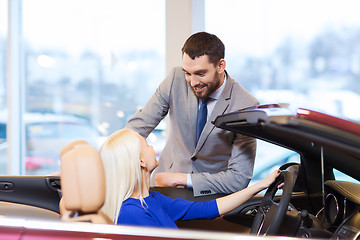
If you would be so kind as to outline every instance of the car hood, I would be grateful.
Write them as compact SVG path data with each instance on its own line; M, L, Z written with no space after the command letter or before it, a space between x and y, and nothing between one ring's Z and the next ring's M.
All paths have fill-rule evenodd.
M292 150L302 154L318 156L322 153L325 160L330 162L334 166L338 166L347 170L350 168L353 176L358 179L360 178L360 124L355 122L350 121L307 109L299 108L295 110L291 110L287 104L272 104L270 105L261 105L218 116L213 122L216 127L254 137Z

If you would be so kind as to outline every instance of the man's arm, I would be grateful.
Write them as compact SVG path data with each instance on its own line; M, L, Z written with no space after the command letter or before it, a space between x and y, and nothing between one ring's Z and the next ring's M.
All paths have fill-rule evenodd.
M170 187L187 186L187 174L183 173L175 173L165 172L161 172L156 174L155 179L156 186L163 187Z
M254 138L239 134L237 134L234 142L233 143L231 156L228 162L228 169L224 171L213 174L207 173L196 173L191 175L193 186L194 196L198 196L219 193L232 193L240 190L247 187L252 177L255 158L256 152L256 139Z
M167 114L169 110L169 99L174 73L174 71L171 72L159 86L156 91L147 103L144 108L137 111L128 121L125 126L125 128L135 130L133 131L137 132L145 138L151 133L151 132Z
M256 152L256 140L253 138L238 134L233 144L232 154L228 164L228 170L213 174L207 173L199 173L191 174L191 178L194 192L194 196L199 196L220 193L232 193L241 190L247 186L252 176L255 156ZM165 172L156 174L155 181L158 186L168 187L187 186L187 174L181 173L163 173Z

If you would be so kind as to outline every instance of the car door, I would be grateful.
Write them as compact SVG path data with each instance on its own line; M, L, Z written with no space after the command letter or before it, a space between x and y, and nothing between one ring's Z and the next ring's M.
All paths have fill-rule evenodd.
M12 176L2 175L0 178L0 215L18 215L18 212L22 212L20 216L24 216L25 215L23 211L28 211L29 215L36 214L36 210L28 208L26 207L31 207L39 209L39 212L47 212L49 213L42 216L48 215L49 216L53 215L57 217L59 213L59 203L61 195L60 188L60 177L54 176ZM8 210L10 205L12 210ZM7 214L4 214L5 210Z

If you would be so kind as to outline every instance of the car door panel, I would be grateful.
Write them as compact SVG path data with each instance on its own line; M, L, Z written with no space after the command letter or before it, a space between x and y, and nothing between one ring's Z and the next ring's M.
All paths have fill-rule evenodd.
M0 201L23 204L33 206L50 210L59 213L59 202L61 193L60 188L60 177L42 176L0 176Z

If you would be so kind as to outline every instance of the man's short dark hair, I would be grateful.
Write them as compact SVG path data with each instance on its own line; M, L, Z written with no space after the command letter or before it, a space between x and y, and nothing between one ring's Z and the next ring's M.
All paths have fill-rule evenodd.
M182 54L186 53L193 60L198 57L205 55L209 56L209 61L215 65L222 59L224 58L225 54L225 47L221 40L215 35L204 32L199 32L190 36L186 41L182 49Z

